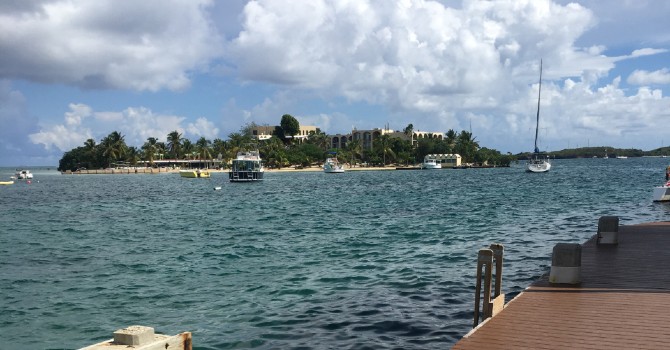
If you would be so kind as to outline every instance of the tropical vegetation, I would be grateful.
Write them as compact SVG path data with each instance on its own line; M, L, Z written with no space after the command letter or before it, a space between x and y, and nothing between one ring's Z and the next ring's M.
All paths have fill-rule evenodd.
M360 140L349 141L343 149L332 148L329 137L318 129L302 142L296 142L294 136L300 132L299 122L292 115L284 114L270 139L260 141L253 138L252 131L257 125L253 123L246 124L239 131L229 134L227 140L217 139L211 140L201 137L194 143L177 130L170 132L165 138L166 142L162 142L156 137L150 137L139 147L126 145L125 136L117 131L112 132L98 143L92 139L85 140L84 145L65 152L59 163L59 170L98 169L120 166L155 166L155 161L168 159L191 160L199 160L207 164L213 164L215 159L225 167L238 151L252 146L258 148L265 163L269 168L304 167L322 163L329 154L336 153L341 160L352 165L372 165L377 166L400 165L408 166L420 163L426 154L461 154L462 163L507 166L516 158L510 154L502 154L496 150L481 147L473 134L465 130L458 133L453 130L448 130L443 139L435 138L407 139L384 134L375 139L372 149L365 149ZM410 123L403 131L407 136L411 136L414 128Z

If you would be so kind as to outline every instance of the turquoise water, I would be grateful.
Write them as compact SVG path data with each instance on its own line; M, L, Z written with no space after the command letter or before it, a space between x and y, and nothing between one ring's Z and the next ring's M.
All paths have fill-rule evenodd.
M651 202L651 188L663 182L667 158L631 158L624 160L610 159L556 160L550 174L525 174L521 165L510 168L426 171L375 171L338 174L308 173L268 173L263 183L229 184L224 173L217 173L210 179L181 179L177 174L64 176L48 170L36 170L33 182L0 187L0 330L4 343L18 349L78 348L111 338L113 330L136 324L151 326L163 334L192 331L195 349L272 348L447 349L471 328L477 251L493 243L505 244L503 287L509 299L549 269L551 249L558 242L583 242L595 233L600 215L620 215L622 224L670 220L670 206ZM0 178L7 179L13 169L0 169Z

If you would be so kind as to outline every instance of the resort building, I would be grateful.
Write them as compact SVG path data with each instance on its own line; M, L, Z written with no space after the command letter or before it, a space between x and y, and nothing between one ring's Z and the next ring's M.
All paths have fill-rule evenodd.
M377 128L370 130L358 130L354 128L350 134L337 134L329 136L331 141L330 143L332 148L342 149L346 148L347 143L351 141L361 140L362 149L371 150L375 141L376 140L383 135L388 135L392 138L398 138L411 141L413 146L417 146L420 139L429 138L433 138L441 140L444 138L444 133L438 132L430 132L414 131L409 135L401 131L396 131L388 129L383 129Z
M263 126L257 126L251 129L252 137L258 140L266 140L271 138L275 130L279 126L270 126L267 125ZM300 129L298 133L292 137L297 140L302 141L308 138L311 133L317 133L318 128L314 126L306 126L300 125Z

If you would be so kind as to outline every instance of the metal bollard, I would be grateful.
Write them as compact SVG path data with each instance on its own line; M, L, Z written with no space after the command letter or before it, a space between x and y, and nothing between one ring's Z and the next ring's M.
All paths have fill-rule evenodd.
M581 280L580 271L581 273L581 256L582 248L580 244L559 243L554 246L552 256L552 264L550 272L549 282L552 283L578 284Z
M618 244L619 217L615 216L603 216L599 218L598 225L597 238L596 245L607 244L611 244L615 245Z

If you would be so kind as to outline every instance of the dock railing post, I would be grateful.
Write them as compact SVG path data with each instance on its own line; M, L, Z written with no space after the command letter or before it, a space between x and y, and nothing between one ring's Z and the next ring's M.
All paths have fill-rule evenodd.
M491 272L493 261L493 251L490 249L480 249L478 254L477 267L477 277L475 295L475 303L473 329L479 324L480 312L480 305L482 286L482 279L484 279L484 303L483 307L484 311L484 318L486 318L486 313L490 302L491 288ZM482 269L484 269L483 276L482 273Z
M615 216L603 216L599 218L596 245L606 244L617 245L618 241L619 217Z
M502 293L502 280L503 258L504 248L502 244L491 244L490 249L493 253L493 257L495 265L495 287L493 297L489 302L487 312L484 313L484 318L492 317L496 314L503 309L504 305L505 299L504 293Z

